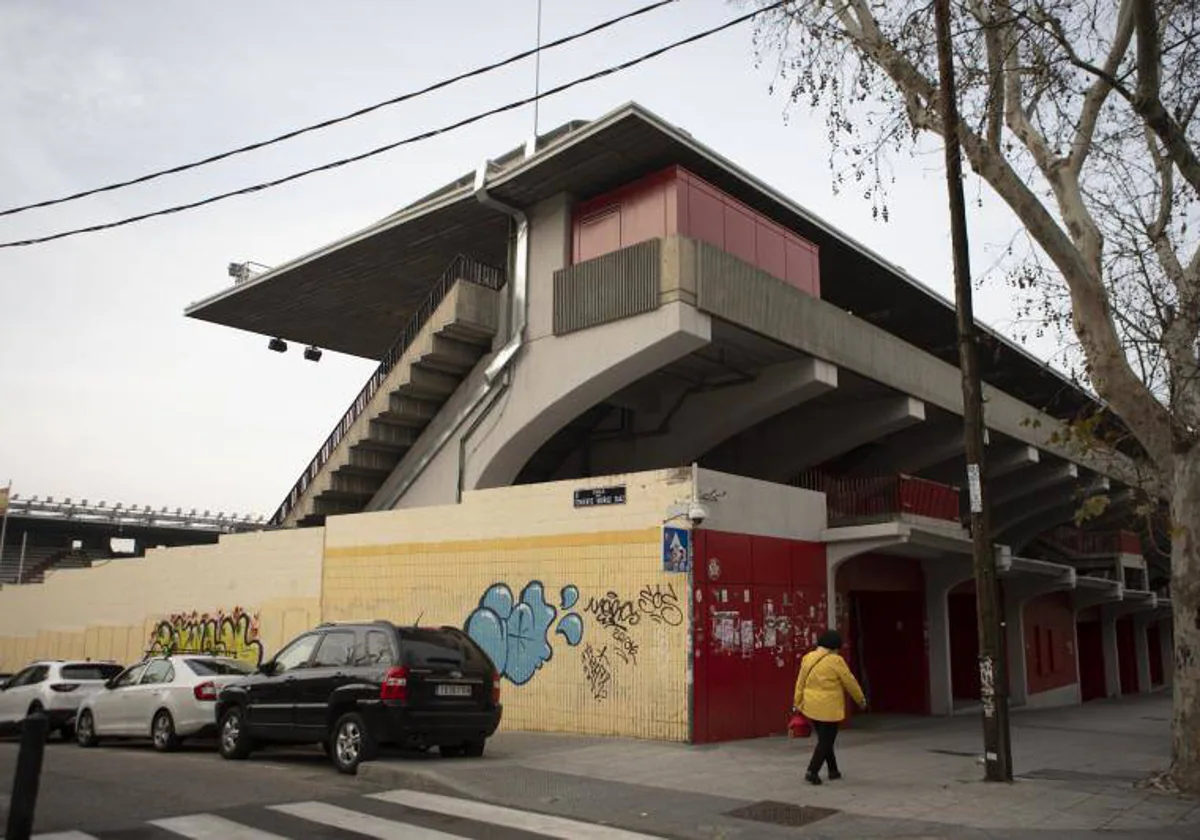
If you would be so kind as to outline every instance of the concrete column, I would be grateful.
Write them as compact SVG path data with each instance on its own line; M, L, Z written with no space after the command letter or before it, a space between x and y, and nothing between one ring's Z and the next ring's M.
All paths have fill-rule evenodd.
M1160 621L1160 643L1162 654L1164 687L1173 686L1174 658L1173 633L1173 621L1169 618L1165 618Z
M1133 621L1135 648L1135 653L1137 660L1137 670L1138 692L1144 694L1151 692L1151 679L1149 659L1148 628L1153 616L1149 613L1142 613L1133 615Z
M948 609L948 595L952 589L973 577L970 557L948 557L944 559L923 561L925 581L926 609L929 639L930 707L932 715L952 715L954 710L951 659L951 644Z
M1102 609L1101 618L1105 673L1106 697L1116 698L1122 696L1120 680L1119 661L1119 652L1117 642L1116 625L1117 615L1108 609Z

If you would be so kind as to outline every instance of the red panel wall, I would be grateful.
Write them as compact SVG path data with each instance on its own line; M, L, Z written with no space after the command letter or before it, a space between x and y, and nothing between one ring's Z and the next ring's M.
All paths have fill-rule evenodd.
M650 239L678 233L708 242L815 296L820 296L819 248L682 168L673 166L579 205L575 210L573 230L573 258L576 263Z
M929 711L927 630L924 602L924 574L919 561L909 558L879 555L861 555L845 563L837 572L837 587L843 611L838 618L838 626L844 638L851 669L868 690L873 710L925 714Z
M694 650L694 742L710 742L783 733L800 658L825 626L825 553L820 544L702 530L695 533Z
M1026 668L1029 693L1033 694L1074 684L1078 679L1075 651L1075 618L1067 593L1052 593L1032 600L1025 605L1023 619L1024 623Z

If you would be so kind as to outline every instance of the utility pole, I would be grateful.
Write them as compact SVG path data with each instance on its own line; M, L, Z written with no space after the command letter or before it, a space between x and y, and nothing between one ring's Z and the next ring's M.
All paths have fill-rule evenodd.
M981 697L982 702L986 777L987 781L1013 781L1009 724L1007 667L998 595L998 582L983 478L984 456L984 424L982 390L973 307L968 240L963 188L950 22L950 0L934 0L940 84L940 93L952 238L958 340L964 404L964 437L970 507L970 525L977 603Z

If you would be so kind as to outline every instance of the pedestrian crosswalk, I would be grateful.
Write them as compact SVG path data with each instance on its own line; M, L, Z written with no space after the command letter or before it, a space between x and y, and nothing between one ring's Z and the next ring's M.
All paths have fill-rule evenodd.
M336 840L365 837L380 840L482 840L493 837L508 840L533 840L537 838L569 838L573 840L658 840L654 835L589 822L415 790L402 789L330 801L313 800L183 815L151 820L138 827L92 832L76 830L35 834L32 840L165 840L183 838L194 840L288 840L303 838L311 840Z

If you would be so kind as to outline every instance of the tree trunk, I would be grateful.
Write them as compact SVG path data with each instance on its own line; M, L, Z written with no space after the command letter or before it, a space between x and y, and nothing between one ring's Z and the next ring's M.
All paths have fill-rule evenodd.
M1172 506L1173 521L1171 595L1173 611L1174 671L1173 684L1174 698L1173 753L1172 776L1179 788L1200 794L1200 446L1188 452L1177 455Z

